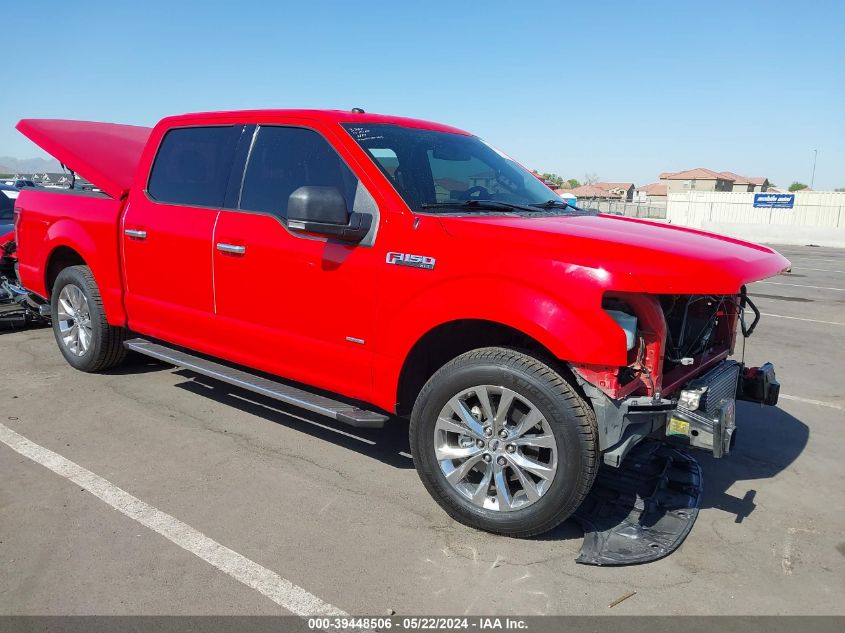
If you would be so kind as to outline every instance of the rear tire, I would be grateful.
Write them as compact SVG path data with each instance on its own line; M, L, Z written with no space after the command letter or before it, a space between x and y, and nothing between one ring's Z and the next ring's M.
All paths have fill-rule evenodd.
M56 278L51 295L51 317L54 334L60 351L71 366L85 372L96 372L117 366L125 359L127 352L123 345L126 335L126 329L108 325L100 293L89 267L77 265L63 269Z
M446 364L432 376L419 394L412 413L410 428L411 449L419 477L433 498L455 520L475 528L507 536L526 537L546 532L563 522L578 508L594 482L598 467L597 429L594 413L572 386L548 365L531 356L505 348L486 348L467 352Z

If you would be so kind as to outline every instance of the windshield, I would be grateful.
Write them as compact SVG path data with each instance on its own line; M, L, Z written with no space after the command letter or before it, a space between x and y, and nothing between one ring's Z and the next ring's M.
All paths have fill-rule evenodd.
M558 197L533 174L477 137L437 131L410 128L389 124L346 124L345 128L360 146L371 156L412 210L421 211L432 205L463 205L469 201L487 201L517 205L541 204ZM465 212L470 208L456 209Z

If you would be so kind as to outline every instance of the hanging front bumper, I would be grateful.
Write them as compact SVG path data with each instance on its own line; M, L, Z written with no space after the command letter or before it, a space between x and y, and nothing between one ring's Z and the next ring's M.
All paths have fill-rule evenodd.
M736 440L735 399L732 398L721 405L716 412L702 414L684 409L680 407L673 413L667 423L666 434L669 439L684 442L691 447L711 451L714 457L719 458L729 454L733 448Z
M772 405L777 402L779 387L771 362L759 368L744 368L740 362L725 360L701 377L692 381L680 392L677 407L668 417L665 435L671 440L712 452L714 457L719 458L730 453L736 442L736 402L738 398Z
M613 400L582 379L579 383L592 402L598 422L599 442L604 464L616 467L621 466L630 450L646 438L663 438L676 445L707 450L718 458L730 453L736 442L736 400L744 400L769 405L777 404L780 386L771 363L749 368L734 360L724 360L699 377L691 380L676 394L658 399L642 396Z

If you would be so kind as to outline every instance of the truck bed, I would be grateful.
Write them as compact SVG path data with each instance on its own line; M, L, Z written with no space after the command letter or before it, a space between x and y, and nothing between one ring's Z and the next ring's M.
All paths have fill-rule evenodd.
M69 255L68 248L83 253L93 253L85 263L90 267L98 284L109 321L116 325L126 323L122 302L122 269L120 260L119 229L120 216L125 200L116 200L104 194L63 190L26 189L17 197L16 210L18 217L17 233L19 262L19 274L22 284L31 291L46 298L50 295L54 267Z

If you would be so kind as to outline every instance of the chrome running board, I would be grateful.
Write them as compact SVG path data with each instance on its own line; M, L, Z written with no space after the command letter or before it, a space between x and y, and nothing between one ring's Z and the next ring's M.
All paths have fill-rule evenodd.
M161 344L140 338L125 341L124 346L128 349L222 382L268 397L286 404L317 413L357 428L382 428L389 416L373 411L361 409L353 405L309 392L278 381L263 377L225 365Z

